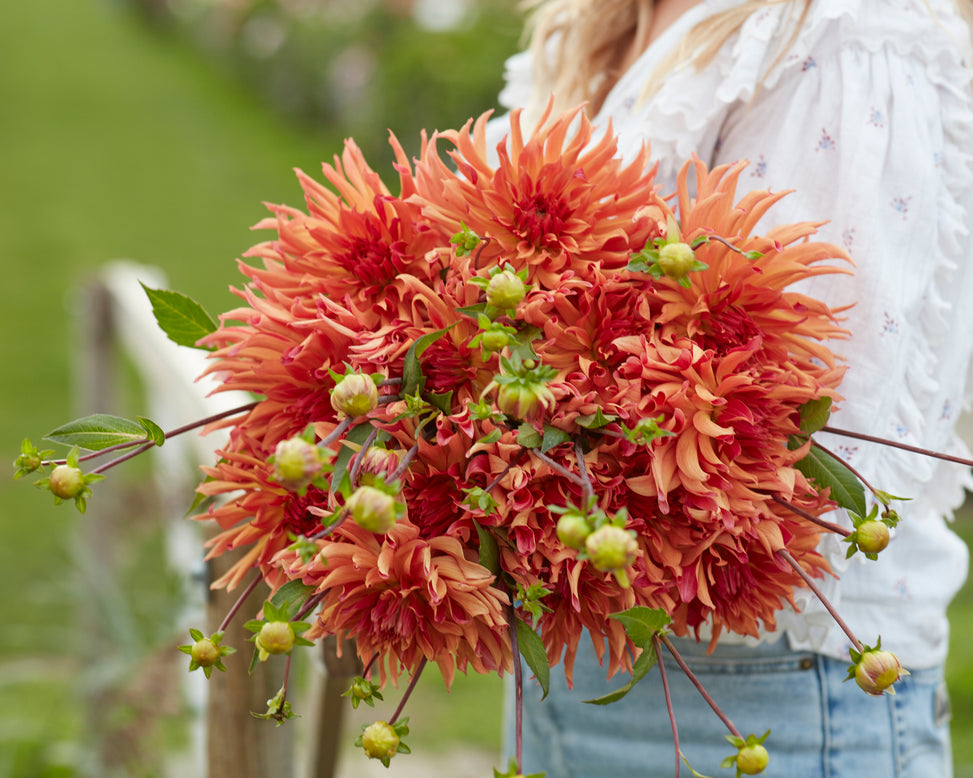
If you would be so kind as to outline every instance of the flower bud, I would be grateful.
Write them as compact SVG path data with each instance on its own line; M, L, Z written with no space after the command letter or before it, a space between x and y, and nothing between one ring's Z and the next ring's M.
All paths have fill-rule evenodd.
M658 265L667 276L677 280L682 278L689 273L695 259L693 250L688 244L680 242L664 245L659 251Z
M400 741L399 735L391 725L384 721L376 721L364 730L361 737L361 744L366 754L370 758L387 761L397 753Z
M579 550L585 547L586 539L591 535L592 531L587 520L578 513L569 512L561 516L557 524L556 530L558 538L566 547Z
M288 654L292 649L296 640L294 632L290 624L283 621L273 621L264 623L258 634L255 643L260 655L269 655Z
M192 661L201 667L206 668L212 667L219 663L223 654L219 647L210 638L204 638L194 642L191 647L190 654Z
M357 373L352 373L343 377L332 390L331 397L331 404L336 411L349 417L358 417L366 414L377 408L378 392L375 382L368 376Z
M872 519L865 521L856 528L856 543L859 550L867 554L877 553L885 549L890 541L890 534L889 527L881 521Z
M551 407L554 402L554 396L544 383L539 382L529 385L514 383L504 384L499 387L496 402L498 409L503 413L515 419L526 420L536 417L538 413Z
M317 447L299 436L278 442L274 455L273 474L273 479L291 491L298 491L307 486L321 473L322 465Z
M590 534L585 541L585 548L592 564L597 570L605 572L613 572L623 570L628 567L634 562L638 549L637 543L632 533L622 528L611 525L604 525Z
M483 332L480 338L480 344L482 348L488 351L498 351L507 346L510 341L510 336L502 330L496 329L491 329Z
M879 649L871 649L863 652L854 667L854 676L857 684L867 693L874 696L880 696L887 692L894 695L893 684L899 680L904 675L908 675L908 671L903 669L898 659L893 653Z
M525 285L517 275L509 270L503 270L492 277L486 289L486 301L488 305L502 309L515 309L524 297L526 292Z
M80 469L66 464L62 464L54 468L49 477L48 482L51 492L58 498L67 500L76 498L85 489L84 477Z
M387 482L399 466L401 459L399 451L388 450L377 446L370 446L363 454L359 471L359 482L364 485L373 485L378 477Z
M736 760L736 765L740 773L747 775L755 775L763 772L766 768L769 762L769 755L767 749L762 745L756 744L742 747L739 751Z
M358 488L346 501L345 506L357 524L368 531L379 533L386 533L393 527L399 516L395 498L391 495L375 487L366 485Z

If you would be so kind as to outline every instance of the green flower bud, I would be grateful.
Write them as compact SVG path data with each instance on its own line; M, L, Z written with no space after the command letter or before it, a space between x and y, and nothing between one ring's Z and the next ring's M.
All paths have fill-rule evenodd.
M292 649L296 641L296 637L290 623L282 621L272 621L264 623L255 639L256 646L262 658L268 655L288 654Z
M206 668L211 668L220 662L224 652L210 638L204 638L194 642L191 647L190 654L191 660L201 667Z
M79 468L64 464L54 468L49 477L48 482L50 490L58 499L74 499L86 488L83 473Z
M515 309L524 297L526 292L525 285L517 275L509 270L503 270L492 277L486 289L486 301L488 305L502 309Z
M666 276L678 280L687 275L692 267L695 258L693 249L687 243L677 242L662 246L659 252L658 264Z
M393 496L375 487L366 485L358 488L346 501L345 506L357 524L368 531L379 533L386 533L392 528L398 519L401 512Z
M876 648L864 651L854 666L854 676L857 684L867 693L874 696L880 696L887 692L894 695L893 684L899 680L904 675L908 675L908 671L903 669L898 659L893 653Z
M557 524L556 530L558 538L566 547L578 550L585 548L587 538L593 533L587 520L578 513L569 512L561 516Z
M867 554L880 552L887 547L890 541L890 531L888 526L881 521L872 519L865 521L856 528L856 543L859 550Z
M356 417L365 415L377 407L378 399L378 391L375 382L368 376L356 373L352 373L343 377L332 390L331 397L331 404L336 411L349 417Z
M634 562L638 549L637 543L631 532L619 527L611 525L604 525L589 535L585 542L585 548L592 564L598 571L609 572L623 571Z
M300 437L295 437L279 442L275 450L273 466L273 479L291 491L298 491L307 486L321 473L322 464L317 447Z
M742 747L739 751L736 760L736 764L739 772L748 775L755 775L763 772L766 768L769 762L769 755L767 749L762 745L756 744Z
M507 346L510 341L510 336L502 330L496 329L491 329L483 332L480 338L480 344L482 348L488 351L498 351Z
M384 721L376 721L364 730L361 737L361 745L368 757L382 760L387 763L398 751L400 741L400 737L392 726Z

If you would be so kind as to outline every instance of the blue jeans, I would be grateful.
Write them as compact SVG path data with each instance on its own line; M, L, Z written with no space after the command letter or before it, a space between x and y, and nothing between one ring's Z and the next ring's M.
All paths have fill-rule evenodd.
M771 756L765 778L951 778L952 766L949 733L949 706L941 668L914 671L895 685L896 694L873 698L860 690L853 680L845 683L849 663L810 653L790 651L785 640L757 647L721 646L708 658L703 644L675 639L678 649L712 697L744 736L772 731L765 744ZM560 665L552 670L550 695L544 701L535 680L525 680L524 709L524 773L546 772L547 778L672 778L676 772L671 728L657 666L624 699L603 707L583 703L622 686L629 678L620 675L607 682L586 635L581 641L574 673L575 688L568 691ZM718 768L722 759L736 751L724 738L727 730L666 651L662 649L682 751L694 769L707 776L732 776L734 772ZM513 693L506 694L506 751L514 751ZM680 775L690 776L684 764Z

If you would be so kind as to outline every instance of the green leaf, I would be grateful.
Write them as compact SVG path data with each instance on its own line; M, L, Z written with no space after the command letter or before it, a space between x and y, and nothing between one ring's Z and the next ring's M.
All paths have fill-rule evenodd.
M431 405L438 409L444 414L449 415L452 408L452 403L453 391L443 393L427 393L425 397Z
M404 361L402 395L415 395L422 391L425 381L419 363L419 358L425 350L449 330L454 325L450 326L425 335L417 339L410 347L407 352Z
M542 445L543 439L541 433L537 432L531 425L525 422L520 425L517 432L517 443L524 448L536 448Z
M629 682L615 691L598 698L584 701L589 704L606 705L621 699L643 678L656 663L658 658L654 645L650 641L647 646L643 647L643 651L633 664L632 669L632 676Z
M799 407L800 419L800 429L806 435L810 435L818 431L827 424L830 414L832 402L831 397L821 397L807 402Z
M276 608L278 614L283 614L285 619L289 621L295 617L315 587L307 585L299 580L290 580L278 589L270 599L270 603Z
M540 684L543 691L542 699L548 695L550 684L550 670L545 649L540 635L521 619L517 618L515 622L516 633L520 652Z
M543 454L555 447L571 440L571 434L550 425L544 425L543 430L543 436L540 448Z
M154 442L156 446L161 447L165 442L166 438L165 433L160 426L153 421L145 417L137 416L137 422L146 433L146 437Z
M840 506L863 516L867 514L864 489L857 477L841 462L817 446L812 445L806 456L794 465L797 469L816 484L820 490L830 486L830 497Z
M598 408L595 414L577 417L575 421L579 426L588 429L597 429L603 427L617 419L617 416L603 414L602 409Z
M146 429L139 423L123 418L106 414L94 414L73 421L59 427L46 435L45 439L70 446L75 446L91 451L97 451L124 443L137 444L147 440Z
M213 347L196 347L197 341L217 330L217 323L203 307L193 299L176 292L165 290L156 290L141 284L152 305L153 313L159 326L170 340L179 345L214 351Z
M654 609L644 606L635 606L622 612L610 614L610 617L622 623L628 636L636 645L644 648L651 642L653 637L664 631L671 621L669 616L664 609Z
M496 538L490 531L474 521L478 536L479 542L479 564L496 575L500 572L500 560L499 549Z

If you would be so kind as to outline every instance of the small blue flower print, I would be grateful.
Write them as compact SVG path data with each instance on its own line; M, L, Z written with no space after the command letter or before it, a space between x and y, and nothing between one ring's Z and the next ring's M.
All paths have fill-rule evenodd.
M896 334L899 332L899 326L897 321L890 316L888 312L884 312L884 322L881 331L881 335Z
M813 56L808 56L802 64L802 72L806 72L811 69L817 67L817 64Z
M842 233L842 243L845 249L850 251L854 242L855 228L851 227L845 229Z
M815 150L836 150L836 143L832 136L828 133L826 129L822 128L822 134Z
M751 170L751 177L764 178L767 170L767 161L763 154L760 154Z
M882 111L874 107L871 107L869 115L868 124L872 126L881 128L885 126L885 116Z
M902 216L903 220L908 219L908 214L909 204L911 200L911 196L907 197L895 197L891 202L891 207Z

